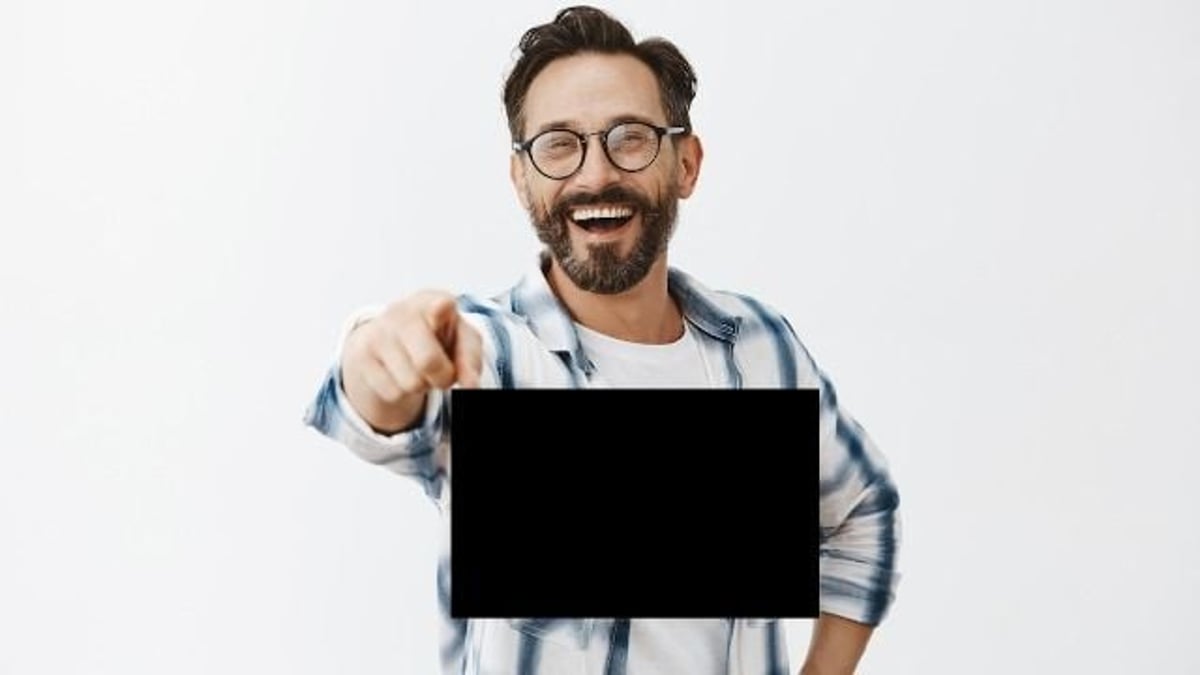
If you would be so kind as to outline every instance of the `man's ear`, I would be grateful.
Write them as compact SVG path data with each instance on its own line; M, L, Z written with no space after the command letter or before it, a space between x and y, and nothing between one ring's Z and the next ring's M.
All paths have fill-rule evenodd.
M681 199L689 197L694 190L698 178L703 158L703 148L700 140L695 134L689 134L679 139L676 143L677 163L677 182L678 194Z
M529 190L526 173L522 157L519 153L513 152L510 157L510 179L514 189L520 202L527 212L532 208L529 202Z

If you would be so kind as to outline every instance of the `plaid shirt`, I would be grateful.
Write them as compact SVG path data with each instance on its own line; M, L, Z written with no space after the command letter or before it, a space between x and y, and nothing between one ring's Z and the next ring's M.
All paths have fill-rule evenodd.
M708 289L686 273L672 267L668 286L697 335L715 388L816 387L820 396L820 610L870 625L880 624L892 603L897 582L896 558L899 536L898 493L889 476L885 459L859 424L838 403L833 385L813 360L784 316L751 297ZM559 675L565 673L623 675L659 672L653 664L639 665L638 636L662 635L663 623L640 619L504 620L455 620L449 614L448 518L443 518L446 528L437 578L443 625L442 663L444 675ZM550 289L540 265L507 292L488 300L463 294L458 309L483 337L484 359L481 387L552 388L607 386L583 350L571 318ZM375 432L358 416L343 396L337 358L305 415L305 423L369 461L416 480L445 516L450 510L450 492L445 468L450 446L445 392L430 392L421 426L389 437ZM715 675L783 675L788 668L781 623L772 619L693 620L693 630L715 649L704 667ZM377 311L371 307L348 322L341 339L363 318ZM679 653L680 663L693 663L688 655Z

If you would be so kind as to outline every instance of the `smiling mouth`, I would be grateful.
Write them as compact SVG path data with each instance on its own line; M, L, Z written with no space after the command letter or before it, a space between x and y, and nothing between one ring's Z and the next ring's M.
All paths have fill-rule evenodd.
M589 232L606 232L618 229L630 221L636 212L634 208L626 205L618 205L616 206L583 206L572 209L568 215L568 219L577 226Z

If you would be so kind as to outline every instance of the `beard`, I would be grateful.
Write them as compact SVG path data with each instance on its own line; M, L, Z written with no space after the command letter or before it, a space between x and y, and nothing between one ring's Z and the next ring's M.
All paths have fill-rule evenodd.
M677 212L678 193L672 181L668 181L666 190L654 199L627 188L613 185L597 193L578 193L561 198L547 209L529 194L531 220L539 240L545 244L568 278L581 290L601 294L617 294L632 288L646 276L656 260L665 250L673 231ZM587 245L586 254L577 254L573 248L568 220L571 210L576 207L602 203L630 205L641 218L641 230L630 251L622 256L619 241Z

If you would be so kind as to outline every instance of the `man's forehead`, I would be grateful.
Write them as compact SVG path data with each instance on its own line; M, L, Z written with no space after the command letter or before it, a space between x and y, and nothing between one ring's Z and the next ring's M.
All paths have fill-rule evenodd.
M658 123L666 122L657 80L651 69L635 57L628 55L585 53L553 60L534 78L524 99L525 130L533 130L555 123L586 127L601 126L620 120L637 119Z

